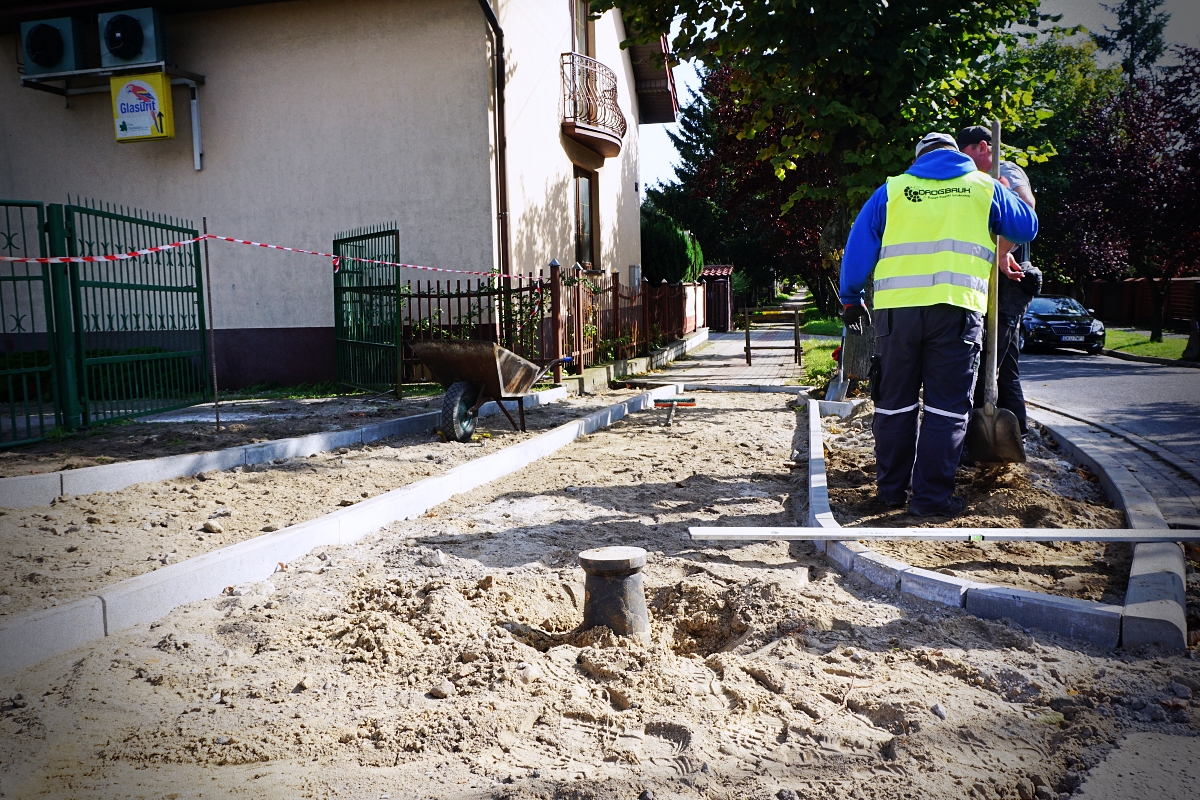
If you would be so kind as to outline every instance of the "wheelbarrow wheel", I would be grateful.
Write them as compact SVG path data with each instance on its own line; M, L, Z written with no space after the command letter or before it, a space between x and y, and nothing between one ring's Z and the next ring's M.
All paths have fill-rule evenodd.
M451 385L445 393L442 407L441 428L446 439L461 442L469 442L476 429L477 415L470 413L479 395L480 387L467 381L459 381Z

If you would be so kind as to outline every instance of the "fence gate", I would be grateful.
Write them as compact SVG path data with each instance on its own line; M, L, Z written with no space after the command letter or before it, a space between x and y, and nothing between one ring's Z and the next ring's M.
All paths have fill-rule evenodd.
M0 262L0 334L3 338L3 363L0 367L0 391L3 395L3 417L0 421L0 447L39 441L58 423L55 404L57 380L53 351L53 315L50 279L52 267L44 264ZM42 202L0 201L0 255L15 257L45 257L45 211Z
M338 380L343 384L372 391L398 390L401 379L398 369L399 354L397 344L401 337L398 328L400 321L400 268L343 259L334 277L336 363ZM396 223L356 229L340 233L333 243L333 253L340 257L347 256L393 262L399 262L399 232Z
M205 401L210 398L207 339L199 242L132 259L70 264L70 326L74 333L73 342L77 392L65 394L63 408L68 430L79 416L84 426L121 418L148 415ZM198 236L198 231L185 221L135 210L78 203L50 209L49 230L52 250L61 236L70 256L102 255L152 247ZM61 312L58 317L60 327L67 324Z

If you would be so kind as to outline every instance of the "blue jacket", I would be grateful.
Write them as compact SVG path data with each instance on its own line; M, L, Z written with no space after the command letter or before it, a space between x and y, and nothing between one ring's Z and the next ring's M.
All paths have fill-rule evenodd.
M875 191L859 213L849 235L841 266L840 297L843 304L859 304L865 283L877 263L886 221L888 196L886 184ZM1037 235L1038 225L1036 214L1012 192L1001 184L997 184L990 211L989 224L990 231L1018 244L1030 241ZM974 163L966 154L946 148L937 150L921 157L907 170L907 174L926 179L949 180L977 170Z

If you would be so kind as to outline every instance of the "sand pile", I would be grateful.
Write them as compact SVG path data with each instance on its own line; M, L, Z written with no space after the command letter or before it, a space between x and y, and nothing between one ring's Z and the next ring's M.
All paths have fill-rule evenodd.
M1011 798L1037 783L1057 793L1077 786L1125 731L1195 732L1200 719L1172 686L1200 688L1200 666L1176 654L1121 657L848 583L808 546L777 543L697 548L684 535L693 524L781 525L803 514L804 475L789 463L793 448L803 451L805 422L776 395L697 395L701 407L681 410L673 428L662 427L665 411L638 414L502 480L351 546L323 549L259 584L245 586L0 682L4 721L11 736L0 737L0 791L7 796L111 797L144 796L547 798ZM574 555L601 544L629 544L651 551L645 573L653 636L644 646L599 630L579 632L584 583Z

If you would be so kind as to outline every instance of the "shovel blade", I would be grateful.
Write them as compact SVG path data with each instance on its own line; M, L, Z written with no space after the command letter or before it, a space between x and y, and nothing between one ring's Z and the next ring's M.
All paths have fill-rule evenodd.
M998 464L1011 463L1024 463L1026 459L1019 423L1011 411L998 407L993 409L993 415L988 415L983 408L973 409L968 425L966 438L967 452L971 459L978 463Z
M833 379L827 389L825 401L842 402L846 399L849 386L849 381L845 379Z

